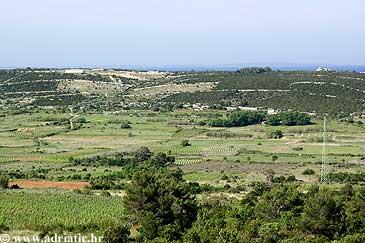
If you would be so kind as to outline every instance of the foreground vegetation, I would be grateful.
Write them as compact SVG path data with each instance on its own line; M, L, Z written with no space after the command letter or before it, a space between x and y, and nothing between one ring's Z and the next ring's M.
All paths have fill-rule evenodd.
M364 200L365 194L363 188L355 189L350 185L343 186L339 191L323 187L311 186L305 190L297 185L277 184L279 185L256 184L251 192L246 195L242 200L229 200L222 198L212 198L199 204L193 197L187 196L189 192L187 185L178 174L171 174L171 172L157 173L153 171L145 171L134 176L132 185L128 191L125 200L129 208L130 216L137 221L139 234L136 239L160 242L295 242L328 242L334 240L342 242L363 242L365 239L363 210L365 206Z

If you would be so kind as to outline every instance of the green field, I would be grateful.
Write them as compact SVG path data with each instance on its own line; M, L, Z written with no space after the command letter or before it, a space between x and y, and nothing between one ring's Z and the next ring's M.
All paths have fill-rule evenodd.
M219 166L221 170L229 170L233 166L243 166L242 171L235 171L244 175L258 164L270 164L278 174L288 175L292 174L306 181L312 181L317 178L302 176L301 172L306 168L313 168L318 176L322 154L322 120L313 120L314 125L300 126L281 126L275 127L263 125L229 128L217 128L195 125L201 120L205 120L203 111L198 118L194 112L180 111L163 113L136 111L125 111L118 114L80 114L79 117L85 118L86 122L78 124L79 128L75 130L70 130L67 124L61 125L55 123L62 118L67 118L67 114L36 112L31 114L7 116L0 119L0 151L1 171L14 172L20 168L24 173L35 169L48 168L45 179L54 179L56 174L60 176L59 167L66 167L60 174L67 175L71 173L66 171L71 168L68 163L69 157L82 158L100 155L108 155L120 152L132 152L143 146L150 148L152 152L163 152L176 157L176 164L184 169L201 173L202 167L211 167L209 171L218 172L214 167L221 162L226 166ZM330 141L328 145L328 161L334 165L330 167L334 171L364 171L363 164L361 159L364 154L365 138L365 126L331 120L328 124ZM268 133L275 130L281 130L285 136L280 139L268 139ZM131 129L122 129L120 123L125 120L131 121ZM180 144L182 140L188 140L192 146L184 147ZM256 172L259 176L263 171L259 168ZM225 139L224 134L230 135ZM211 113L206 112L207 116Z
M105 229L108 226L118 223L123 222L123 208L120 197L109 197L93 195L84 195L71 192L58 191L46 190L48 191L35 190L31 191L18 191L0 192L0 225L5 225L12 229L16 229L40 231L46 228L71 231L96 231Z

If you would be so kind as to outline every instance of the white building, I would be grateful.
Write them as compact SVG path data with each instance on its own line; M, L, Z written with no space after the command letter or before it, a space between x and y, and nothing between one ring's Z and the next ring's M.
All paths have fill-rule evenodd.
M319 67L315 70L318 72L328 72L331 70L329 68L323 67Z
M84 70L82 69L65 69L64 72L68 74L80 74L84 73Z
M239 106L238 108L243 111L256 111L259 109L256 107L245 107Z
M267 113L270 115L278 114L278 111L274 109L270 108L267 110Z

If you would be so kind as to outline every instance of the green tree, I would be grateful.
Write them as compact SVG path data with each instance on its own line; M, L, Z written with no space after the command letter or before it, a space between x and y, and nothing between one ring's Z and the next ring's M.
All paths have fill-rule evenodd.
M135 153L135 158L139 161L145 161L150 159L152 155L152 152L146 147L142 147L138 149Z
M284 113L280 113L279 116L281 120L283 125L291 126L298 125L307 125L311 123L311 119L310 118L307 114L298 112L282 112Z
M182 171L178 170L155 169L153 168L144 169L135 173L126 191L125 206L130 216L132 221L138 225L138 231L142 240L151 240L159 238L159 241L166 241L170 242L179 239L187 228L189 228L196 217L197 211L197 203L194 196L191 192L191 184L184 182Z
M148 164L151 166L160 167L165 167L174 163L175 161L175 157L171 156L168 156L164 153L158 153L150 159Z
M192 226L183 237L183 243L193 243L202 242L206 243L215 242L244 242L242 238L242 234L240 231L240 223L239 214L238 210L231 205L232 204L225 203L225 199L217 198L213 198L203 204L199 211L197 219Z
M310 194L305 203L305 206L303 210L302 221L304 229L310 233L314 235L322 235L327 237L330 239L335 239L344 232L345 222L344 202L343 197L339 196L334 191L327 189L321 189L311 197Z
M354 194L351 199L351 200L346 202L346 214L347 230L349 234L360 233L365 234L365 189L361 189L355 193Z
M273 126L277 126L281 124L281 122L280 118L276 115L272 115L267 117L267 121L266 121L268 125Z

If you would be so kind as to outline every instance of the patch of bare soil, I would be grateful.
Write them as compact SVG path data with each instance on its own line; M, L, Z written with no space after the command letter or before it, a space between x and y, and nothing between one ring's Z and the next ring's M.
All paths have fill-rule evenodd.
M85 187L89 185L89 183L85 182L63 182L47 181L43 181L23 180L14 180L9 183L9 187L10 186L17 184L20 188L56 188L72 190L76 189L80 189Z

